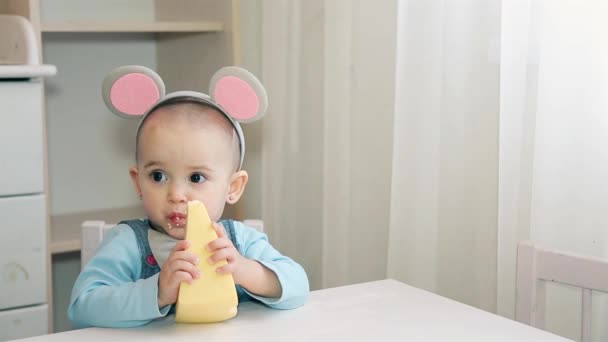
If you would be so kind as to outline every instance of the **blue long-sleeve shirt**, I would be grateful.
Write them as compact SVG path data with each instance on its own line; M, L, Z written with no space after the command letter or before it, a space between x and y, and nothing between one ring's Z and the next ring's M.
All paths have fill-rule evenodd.
M159 309L157 300L158 292L158 273L146 279L141 279L141 257L135 234L128 225L122 224L114 228L104 240L96 254L84 268L78 277L73 288L68 313L69 319L79 327L91 326L112 327L131 327L145 324L157 318L167 315L171 306L167 306ZM291 309L303 305L309 293L309 285L307 276L303 268L291 259L282 255L270 245L266 235L237 221L234 221L235 235L239 251L244 257L258 261L276 274L282 288L281 298L267 298L258 296L243 289L246 294L272 308L281 309Z

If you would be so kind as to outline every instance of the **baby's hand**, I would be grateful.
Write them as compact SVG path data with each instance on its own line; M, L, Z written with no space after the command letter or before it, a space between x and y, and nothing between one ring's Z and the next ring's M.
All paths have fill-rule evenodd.
M200 276L200 272L195 265L199 262L198 258L193 254L185 251L190 245L189 241L183 240L177 243L171 252L166 262L162 265L159 277L158 288L158 302L159 308L176 303L180 284L183 281L190 283Z
M231 241L226 235L225 231L222 225L214 222L213 226L217 233L218 238L208 244L208 249L212 254L208 261L212 265L224 260L228 263L227 264L215 270L220 274L224 274L231 273L236 284L241 286L248 260L240 254Z

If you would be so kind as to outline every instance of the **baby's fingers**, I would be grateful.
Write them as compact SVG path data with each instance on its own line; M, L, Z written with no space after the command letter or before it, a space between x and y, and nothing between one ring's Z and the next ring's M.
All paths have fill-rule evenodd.
M195 254L185 251L180 251L176 252L173 252L168 260L172 262L179 260L181 260L189 262L195 265L199 263L199 259Z
M175 260L164 267L168 267L168 269L171 274L175 274L184 272L189 274L193 279L200 277L200 270L195 266L191 263L183 260ZM176 276L174 275L171 277L173 278Z
M213 222L213 227L215 230L218 236L218 238L225 238L227 237L223 226L221 223Z
M231 248L223 248L214 253L209 259L209 264L214 264L220 261L225 260L229 263L233 261L234 261L235 257L234 252L235 254L235 249Z
M194 279L190 273L182 271L178 271L173 274L173 275L170 281L170 283L171 287L176 288L182 283L180 282L185 282L189 284L191 284Z
M233 245L231 241L229 239L225 238L219 238L212 241L207 245L207 249L211 252L216 252L214 251L234 246Z
M222 274L232 273L234 272L236 267L234 263L229 263L221 267L218 267L216 270L217 273Z

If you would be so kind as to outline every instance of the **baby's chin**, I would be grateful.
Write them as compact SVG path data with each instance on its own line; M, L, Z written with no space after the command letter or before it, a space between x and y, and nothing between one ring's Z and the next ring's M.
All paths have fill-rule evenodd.
M185 227L166 227L165 230L167 234L176 239L182 240L185 239L186 231Z
M186 233L186 227L185 225L181 226L176 226L172 224L169 222L165 222L165 224L160 224L152 223L152 226L157 230L163 232L168 235L176 239L182 240L185 239Z

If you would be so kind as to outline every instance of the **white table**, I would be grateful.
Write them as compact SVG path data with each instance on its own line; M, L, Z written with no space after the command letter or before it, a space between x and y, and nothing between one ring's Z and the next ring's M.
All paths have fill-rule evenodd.
M340 341L344 340L367 341L523 341L546 342L571 341L519 323L407 285L394 280L379 281L322 290L312 292L308 303L299 309L284 311L269 309L258 304L246 303L239 306L239 312L236 318L222 323L193 325L175 324L172 316L151 323L143 327L127 329L113 329L91 328L31 338L27 341L172 341L240 341Z

